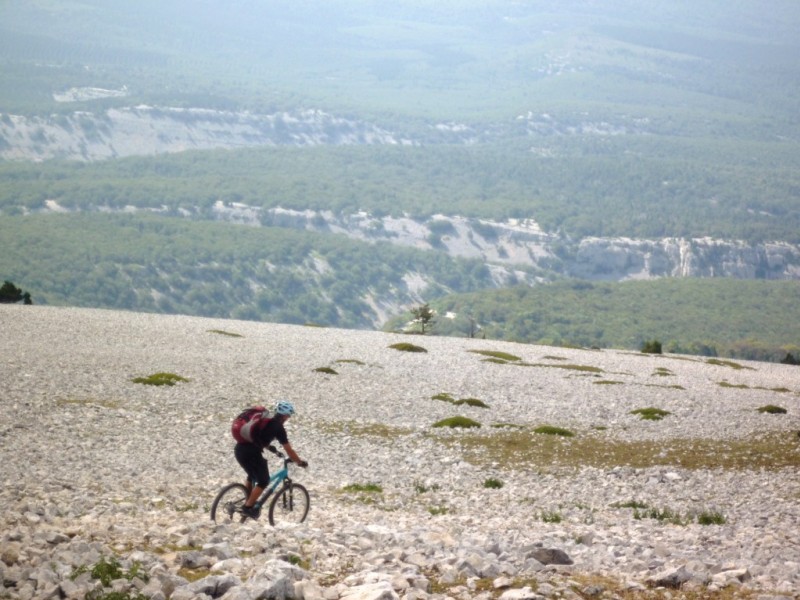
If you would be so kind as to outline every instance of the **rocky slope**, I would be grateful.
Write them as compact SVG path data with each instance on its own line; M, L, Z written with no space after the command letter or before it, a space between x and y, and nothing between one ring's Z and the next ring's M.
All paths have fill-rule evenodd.
M797 479L800 380L796 367L775 364L710 362L686 357L542 347L481 340L412 337L381 333L53 307L1 305L0 388L0 596L27 599L82 598L92 590L161 600L287 598L321 599L614 598L623 589L666 598L694 589L710 593L731 586L764 598L796 598L800 589L800 483ZM294 446L311 467L293 474L312 491L312 508L306 523L272 528L264 522L216 525L207 518L210 504L221 485L240 478L228 430L230 418L243 406L282 397L292 400L299 410L287 427ZM432 428L436 421L458 414L483 423L478 432ZM133 378L168 371L189 379L172 387L136 384ZM643 421L631 410L654 406L672 413L661 421ZM571 429L576 437L562 439L532 432L543 424ZM480 399L487 408L433 399L444 392L452 397ZM115 560L120 565L106 584L91 575ZM389 346L412 340L428 352L401 352ZM785 415L758 412L765 404L785 407ZM625 459L603 459L619 448L629 449ZM381 492L351 491L353 486L379 485ZM544 446L555 452L542 459Z

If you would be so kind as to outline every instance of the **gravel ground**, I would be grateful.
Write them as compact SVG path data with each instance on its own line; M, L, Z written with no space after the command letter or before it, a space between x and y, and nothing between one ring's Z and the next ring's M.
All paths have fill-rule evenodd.
M796 465L765 469L754 449L751 468L725 469L725 444L768 434L782 441L785 457L800 453L800 368L792 366L741 361L712 364L698 357L652 356L632 352L570 349L497 342L82 309L13 305L0 307L0 481L0 552L0 597L29 598L84 597L90 585L74 569L108 555L147 566L150 583L136 580L137 591L153 599L290 597L335 600L339 598L610 597L624 589L673 588L713 591L732 587L764 597L800 597L800 487ZM250 403L272 404L278 397L293 401L299 413L286 426L294 447L311 467L292 472L313 493L310 517L301 525L272 528L264 522L214 526L207 511L219 487L242 477L232 455L229 420ZM546 437L531 431L542 424L570 429L577 437L559 441L565 454L573 440L596 440L598 450L616 443L655 444L664 448L663 463L644 466L552 463L522 458L523 449L502 455L472 449L475 438L514 433L534 444ZM716 442L699 448L708 468L685 468L669 461L671 448L688 440ZM459 414L483 423L479 431L432 429L434 422ZM132 378L168 371L189 379L172 387L136 384ZM431 398L440 393L482 400L489 408L459 406ZM672 413L661 421L644 421L630 411L653 406ZM485 351L515 354L525 366L488 361ZM344 492L343 486L379 484L382 493ZM401 352L389 347L401 341L425 347L426 353ZM724 523L701 525L696 515L722 515ZM263 592L283 576L293 583L281 591ZM766 404L784 407L787 414L758 413ZM488 478L503 482L499 490L484 487ZM652 508L677 518L650 518ZM192 584L188 572L207 576ZM317 372L327 366L339 374Z

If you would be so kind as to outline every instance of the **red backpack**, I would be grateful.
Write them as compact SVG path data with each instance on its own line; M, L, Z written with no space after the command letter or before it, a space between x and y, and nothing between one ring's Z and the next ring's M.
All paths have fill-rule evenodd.
M271 419L265 406L255 406L242 411L233 421L231 427L231 432L235 440L239 443L253 443L257 432Z

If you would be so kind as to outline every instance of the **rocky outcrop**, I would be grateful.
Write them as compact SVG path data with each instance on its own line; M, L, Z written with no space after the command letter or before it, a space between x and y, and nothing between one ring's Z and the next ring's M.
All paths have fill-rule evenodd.
M728 277L742 279L800 280L800 245L777 241L752 244L738 240L667 238L652 240L621 238L585 238L575 242L543 231L533 219L511 219L502 222L453 216L436 215L424 221L407 217L374 217L366 213L342 217L328 212L274 210L263 217L264 222L274 225L345 234L352 238L364 240L383 240L391 243L424 249L445 251L452 256L480 259L495 267L495 279L498 287L514 282L532 283L548 272L589 280L609 280L648 279L662 277ZM215 207L220 218L242 221L242 215L248 215L253 223L256 217L248 207L220 206Z
M656 277L729 277L743 279L800 279L800 246L782 242L751 244L741 241L719 240L708 238L695 239L669 238L658 240L648 240L587 238L579 242L574 258L566 267L566 273L579 278L616 280L633 279L646 279Z
M56 158L91 161L138 155L148 155L206 149L285 145L299 146L365 144L381 144L385 145L412 144L410 141L369 123L338 117L320 110L301 110L268 114L220 111L208 109L137 106L111 109L101 114L82 112L44 117L27 117L5 114L0 119L0 159L41 161Z

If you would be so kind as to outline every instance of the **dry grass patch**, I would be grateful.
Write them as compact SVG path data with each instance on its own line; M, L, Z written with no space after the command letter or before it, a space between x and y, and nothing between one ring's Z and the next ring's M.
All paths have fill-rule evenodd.
M394 426L375 423L364 423L352 421L336 421L318 424L317 423L316 428L324 433L343 434L350 436L360 436L377 437L387 439L393 439L409 435L414 433L414 429L407 427Z
M712 358L705 361L708 364L718 366L723 366L732 368L736 370L740 370L744 369L749 370L755 370L754 368L742 365L733 361L723 360Z
M761 469L772 470L791 467L800 468L800 445L795 432L776 432L735 440L677 439L668 442L658 441L628 441L616 439L597 431L570 438L550 435L533 435L529 430L494 430L489 435L475 432L462 434L456 438L436 438L446 445L457 445L466 460L476 465L488 467L498 463L514 467L582 467L611 468L617 466L644 468L655 466L671 466L693 469L756 470Z

